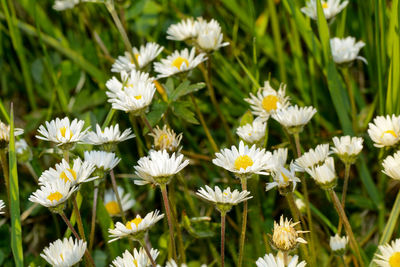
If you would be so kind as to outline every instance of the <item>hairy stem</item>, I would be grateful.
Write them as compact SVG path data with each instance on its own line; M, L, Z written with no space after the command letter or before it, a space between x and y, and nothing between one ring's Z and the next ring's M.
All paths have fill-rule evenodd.
M244 203L243 211L242 224L241 233L240 238L239 249L238 266L241 267L243 262L243 257L245 241L246 229L247 223L247 219L248 203L246 199L243 203ZM241 178L242 191L247 190L247 178Z
M84 231L82 220L79 209L76 199L76 194L73 194L72 197L73 209L76 217L76 221L78 226L78 230L81 237L85 242L86 239Z
M141 117L143 121L147 128L148 128L149 132L153 133L154 132L152 127L146 116L143 114L142 113Z
M343 187L341 202L343 209L345 209L345 203L348 186L348 183L350 174L350 170L351 164L347 163L345 165L345 175ZM340 220L338 225L338 229L337 234L340 235L342 227L342 221Z
M224 259L225 251L224 253L225 241L225 226L226 216L226 212L221 212L221 253L220 251L221 259L221 267L224 267Z
M166 184L160 184L160 186L164 203L165 211L166 211L169 228L170 238L170 243L173 256L173 258L177 263L177 258L175 246L174 232L174 228L172 218L169 204L168 199L168 195L167 191Z

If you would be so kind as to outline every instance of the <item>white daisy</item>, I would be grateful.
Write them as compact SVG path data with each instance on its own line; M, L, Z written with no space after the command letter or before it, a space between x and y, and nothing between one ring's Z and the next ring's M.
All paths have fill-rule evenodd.
M195 24L196 31L197 33L197 37L196 42L202 51L208 52L215 51L222 47L229 45L229 42L223 42L223 35L221 32L221 28L219 24L216 20L212 19L212 20L208 22L202 19L203 18L198 18Z
M3 200L0 200L0 214L4 214L4 212L2 211L5 207L5 204Z
M285 166L287 159L288 153L288 149L286 148L280 148L273 151L272 154L270 166L270 171L278 171L280 168ZM297 169L296 171L298 171Z
M42 173L42 174L39 178L39 185L45 185L54 181L61 181L65 183L69 183L73 186L92 181L98 178L97 176L91 178L90 176L95 169L95 164L85 161L82 162L81 158L76 158L73 163L72 169L68 162L63 158L62 162L55 165L55 168L50 168Z
M73 188L70 181L65 182L61 179L55 179L55 180L47 182L43 185L37 190L29 196L29 201L41 204L43 206L50 208L55 208L61 204L62 204L79 188L75 186ZM61 209L64 208L60 205Z
M72 266L78 263L81 259L86 251L87 243L82 240L74 240L71 236L69 239L65 238L62 240L58 239L52 243L50 243L48 247L44 248L43 252L39 255L43 258L51 265L57 267L67 267Z
M121 133L119 129L119 124L115 124L114 126L107 127L106 126L104 130L102 130L100 125L96 123L96 132L88 132L88 133L85 139L85 143L96 145L104 145L118 143L135 137L130 128L129 128L125 130Z
M381 267L395 267L399 266L400 262L400 239L396 239L391 242L391 244L387 243L379 246L380 254L375 254L375 255L378 259L374 260L376 264L377 264Z
M292 192L294 191L296 187L296 183L301 181L295 174L295 168L293 163L291 163L290 166L290 170L289 170L282 166L278 166L272 173L272 176L274 181L270 183L267 183L266 188L266 192L275 187L278 187L280 193L283 195L287 194L288 192Z
M335 38L330 39L330 43L333 59L335 63L340 64L347 63L352 61L356 59L362 60L363 62L367 63L366 59L360 56L358 56L360 49L364 47L365 43L361 41L356 42L356 39L353 37L339 38L335 37Z
M10 126L5 124L4 123L0 121L0 149L6 148L8 146L10 135ZM18 136L22 134L23 134L24 130L19 128L14 128L14 136Z
M274 222L274 226L272 238L272 242L273 246L279 250L284 251L288 251L292 250L297 247L298 243L302 243L306 244L308 242L299 236L300 233L307 233L308 231L295 230L295 226L301 222L293 223L282 215L280 219L279 225L275 220Z
M400 180L400 151L397 151L393 156L389 156L385 158L382 164L383 168L384 168L383 173L384 173L393 179L398 180Z
M83 120L74 119L71 123L68 117L62 119L58 118L49 122L45 122L46 127L42 125L39 127L38 132L42 135L35 135L39 139L53 142L57 144L57 146L64 146L70 148L70 146L76 143L81 143L85 137L86 133L90 127L89 127L82 131L84 124Z
M347 5L348 5L349 1L345 1L341 2L341 0L328 0L326 1L321 1L322 8L326 19L328 20L332 18L342 11ZM317 4L316 0L309 0L306 4L306 6L301 8L300 10L305 14L311 18L315 20L317 20Z
M295 255L292 257L287 265L286 266L282 257L274 256L271 252L270 254L266 254L262 259L260 256L256 262L256 266L259 267L286 267L284 266L291 267L302 267L306 266L306 262L304 261L299 262L298 255Z
M121 110L127 112L131 112L136 115L141 114L150 104L153 98L154 94L156 90L155 86L153 82L154 78L150 78L148 74L136 71L132 71L129 75L123 72L121 73L122 83L114 77L106 82L106 87L110 90L106 92L108 98L108 102L112 104L112 108L117 110Z
M164 214L159 215L159 210L154 211L149 213L143 218L138 214L135 219L128 221L125 225L121 222L117 222L114 229L109 229L110 237L112 238L109 243L125 237L129 237L135 240L141 240L144 236L144 235L149 229L151 227L157 222L164 217Z
M250 98L243 99L250 104L253 114L267 120L275 111L279 109L283 109L289 106L289 97L285 95L286 84L281 83L278 91L272 88L268 80L264 82L264 87L262 87L258 90L257 95L250 94Z
M337 233L335 236L331 236L330 239L330 243L329 241L330 247L333 252L337 253L342 254L345 252L349 240L348 236L346 236L340 237Z
M122 257L118 257L112 262L113 266L118 267L144 267L151 266L151 262L143 248L140 248L139 251L135 248L134 248L133 252L133 256L127 249L122 255ZM150 252L151 256L153 259L155 261L159 254L159 250L151 248Z
M61 11L73 8L73 7L79 3L79 0L55 0L53 7L54 10Z
M399 140L400 136L400 116L391 115L393 116L386 115L386 117L382 116L378 116L374 119L373 123L369 123L368 133L370 137L373 141L375 147L379 147L392 146L396 144Z
M215 154L216 158L212 162L216 165L226 169L227 170L234 173L241 178L249 178L251 174L257 174L268 175L268 172L264 171L270 167L270 160L272 156L271 152L267 152L263 149L258 148L254 145L250 148L241 141L239 142L239 148L232 146L230 150L226 148Z
M189 39L197 37L197 33L195 25L195 21L192 17L182 21L176 24L174 24L170 25L167 31L167 39L179 41L183 41Z
M139 66L139 69L142 69L157 57L161 53L164 48L156 43L150 42L140 46L139 50L135 47L132 48L132 53L135 57ZM130 53L125 51L124 56L119 56L112 66L111 72L130 72L136 69L134 62Z
M303 172L308 168L314 167L316 165L322 164L330 154L329 148L329 144L319 144L315 149L311 149L300 157L295 160L296 168L297 171L301 171Z
M231 191L230 186L222 191L218 186L214 186L214 190L206 185L205 188L200 188L196 194L202 198L215 204L217 209L221 212L224 213L228 212L232 206L236 205L244 201L252 198L249 192L245 190L241 192L235 189L236 190Z
M84 154L85 162L88 162L96 166L97 169L101 169L103 171L107 172L111 170L119 163L121 159L117 157L116 157L115 153L102 151L85 151Z
M303 128L311 119L317 111L313 106L305 107L299 107L296 105L294 106L290 106L286 108L277 110L272 115L272 117L287 129L291 133L297 133L301 132Z
M352 164L356 161L357 156L361 151L363 147L363 138L361 137L341 136L343 137L337 138L339 137L333 137L333 141L334 145L331 149L332 149L333 153L337 154L341 160L345 163L349 163Z
M184 160L183 155L176 155L174 152L171 156L166 150L158 151L153 151L155 150L149 152L149 156L140 158L135 167L135 174L141 178L141 180L135 180L134 183L138 185L142 185L150 183L158 185L164 184L168 184L172 176L176 174L189 164L189 160Z
M181 133L177 135L176 134L173 130L167 127L165 124L161 130L158 125L153 129L153 133L148 134L154 138L154 148L157 150L167 150L168 152L172 152L179 151L179 145L181 141L182 137L182 133Z
M154 63L154 68L155 72L159 73L157 79L168 77L178 73L186 72L191 70L198 66L202 62L207 60L205 53L201 53L196 56L195 48L192 48L190 52L186 47L185 49L180 51L176 51L165 59L161 59L161 62Z
M329 189L333 188L336 184L337 178L336 171L335 173L334 161L332 157L328 157L325 161L321 166L311 167L312 168L307 168L306 171L321 187L325 189Z
M121 214L117 200L116 196L112 188L111 188L107 190L106 189L104 196L104 205L106 209L110 216L121 216ZM117 188L119 197L120 197L122 208L124 212L128 211L130 209L134 206L135 202L135 200L131 197L130 193L124 193L124 189L122 187L118 186Z
M266 128L266 123L262 118L258 117L253 122L237 128L236 132L241 139L250 144L257 144L260 142L262 142L265 136Z

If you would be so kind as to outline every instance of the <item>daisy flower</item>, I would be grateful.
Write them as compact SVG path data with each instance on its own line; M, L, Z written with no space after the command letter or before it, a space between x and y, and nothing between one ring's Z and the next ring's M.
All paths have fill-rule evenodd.
M326 19L328 20L332 18L342 11L348 4L349 2L348 0L341 2L341 0L328 0L326 1L321 1L322 8ZM315 20L317 20L317 4L316 0L310 0L305 4L307 5L299 10L311 18Z
M123 83L114 77L108 81L107 80L106 87L109 89L106 93L108 97L108 102L112 104L112 109L120 110L133 113L134 115L138 115L142 114L149 105L150 105L156 90L155 86L153 82L154 78L150 78L148 74L136 71L133 71L129 74L122 72L121 75Z
M286 85L282 83L277 91L272 88L269 81L265 81L264 86L258 90L257 95L250 94L250 98L243 99L250 104L253 114L267 121L272 113L273 114L276 110L285 108L289 106L289 97L285 95Z
M186 72L191 70L198 66L201 63L207 59L205 53L201 53L196 56L195 48L192 48L190 52L186 47L183 51L176 51L165 59L161 59L161 62L154 63L154 68L155 72L159 73L157 79L168 77L174 75L178 73Z
M96 123L96 132L88 132L88 133L86 137L85 142L86 143L94 145L111 145L134 138L135 136L136 135L132 134L132 130L129 128L125 130L121 133L119 129L119 124L115 124L114 126L107 127L106 126L104 130L102 130L100 125Z
M317 111L314 107L308 106L310 107L299 107L296 105L294 106L290 106L286 108L278 110L272 114L272 117L288 130L290 134L298 133L302 131L304 126L308 123Z
M0 200L0 214L4 214L4 212L2 211L5 207L5 204L3 200Z
M287 160L288 150L287 148L280 148L278 149L277 149L272 152L272 156L270 162L270 166L269 170L272 172L274 171L278 171L280 168L285 166Z
M117 222L114 229L109 229L110 237L112 238L109 243L125 237L129 237L135 240L141 240L144 236L147 231L157 222L164 217L164 214L159 215L159 210L154 211L149 213L143 218L138 214L135 219L128 221L125 225L121 222Z
M398 180L400 180L400 151L397 151L393 156L389 156L385 158L382 164L384 169L383 172L384 173L393 179Z
M353 37L339 38L335 37L335 38L330 39L330 42L331 50L334 62L338 64L341 64L350 62L356 59L362 60L363 62L367 63L366 59L360 56L358 56L360 49L364 47L365 43L361 41L356 42L356 39Z
M197 36L197 31L195 25L195 21L192 17L182 21L176 24L171 24L167 30L167 39L171 40L182 41L189 39L194 38Z
M153 133L148 134L154 138L154 148L157 150L167 150L168 152L172 152L179 151L179 145L181 141L182 137L182 133L181 133L177 135L176 134L173 130L167 127L165 124L161 130L158 125L153 129Z
M104 205L106 209L110 216L121 216L121 214L117 200L116 196L112 188L111 188L107 190L106 189L104 196ZM123 188L119 186L117 188L119 196L120 196L122 208L124 212L128 211L130 209L134 206L135 202L135 200L131 197L130 193L125 193Z
M61 181L65 183L69 183L73 186L92 181L98 178L97 176L91 178L90 176L95 169L95 164L85 161L82 162L81 158L76 158L73 163L72 169L68 162L63 158L62 162L55 165L55 168L50 168L42 173L42 174L39 178L39 185L45 185L54 181Z
M319 165L323 163L330 154L329 148L329 144L319 144L315 149L311 149L300 157L295 160L296 170L304 172L306 170L305 169L313 167L316 165Z
M164 48L156 43L150 42L145 45L141 45L139 49L135 47L132 48L132 53L135 57L139 66L139 69L143 69L145 67L157 57L161 53ZM124 56L119 56L113 65L111 71L114 72L130 72L136 69L134 62L130 53L125 51Z
M282 166L283 165L277 167L272 173L272 176L274 181L270 183L267 183L266 188L266 192L275 187L278 187L279 191L282 195L286 195L288 192L292 192L294 191L296 187L296 183L301 181L295 174L295 168L293 163L291 163L290 166L290 170L289 170Z
M86 133L90 127L89 127L82 131L84 124L83 120L74 119L71 123L68 117L62 119L58 118L49 122L45 121L45 126L41 125L37 131L42 135L36 135L37 138L42 140L54 142L63 149L68 149L72 147L76 143L81 143L85 137Z
M247 143L252 144L257 144L263 141L264 137L265 137L266 127L266 123L263 119L258 117L253 122L237 128L236 132L239 137Z
M256 266L259 267L286 267L284 266L291 267L305 267L307 262L303 261L299 262L298 255L295 255L292 257L287 265L285 265L283 258L277 256L275 257L271 252L270 254L266 254L262 259L260 256L256 262Z
M196 31L197 33L197 37L196 42L202 51L208 52L215 51L222 47L230 45L228 42L223 42L223 35L221 32L221 28L219 24L216 20L212 19L212 20L208 22L202 19L203 18L198 18L195 24Z
M337 154L342 161L346 164L346 163L353 164L357 158L358 155L361 151L363 147L363 138L359 137L343 136L339 138L337 137L333 137L333 140L334 146L331 148L333 153Z
M65 238L62 240L59 239L49 244L49 246L44 249L40 256L46 260L50 265L57 267L67 267L72 266L78 263L81 259L86 251L87 243L82 240L74 240L71 236L69 239Z
M387 243L379 246L380 253L375 254L375 255L378 259L374 260L376 264L377 264L381 267L390 267L399 266L400 260L400 239L396 239L391 242L391 244Z
M68 9L72 9L73 7L79 3L79 0L56 0L54 3L53 8L54 10L59 11L63 11Z
M61 179L56 179L45 183L29 197L29 201L41 204L43 206L50 208L55 212L62 211L63 207L63 203L79 188L75 186L71 186L71 182L65 182ZM61 210L57 209L58 205Z
M311 167L312 168L307 168L306 171L316 182L318 184L323 188L326 189L330 189L336 186L337 178L336 171L335 173L334 161L332 157L328 157L325 161L321 166Z
M295 230L295 226L301 222L293 223L282 215L280 219L279 225L275 220L274 222L274 226L272 239L272 243L274 247L282 251L288 251L292 250L297 247L298 243L302 243L306 244L308 242L301 237L300 238L298 234L310 232L308 231Z
M96 166L96 168L101 170L105 172L107 172L111 170L119 163L121 159L117 157L116 157L115 153L102 151L85 151L84 154L85 162L91 163L92 165Z
M135 173L142 180L135 180L134 183L138 185L144 185L150 183L157 185L168 184L173 175L177 174L179 172L189 164L189 160L184 160L183 155L176 155L174 152L171 156L166 150L158 151L153 151L155 150L149 152L149 156L140 158L135 167Z
M271 152L267 152L263 149L257 148L255 144L250 148L241 141L239 142L239 148L232 146L230 150L226 148L215 154L216 158L212 162L216 165L234 173L236 175L241 178L250 178L251 174L257 174L268 175L268 172L264 171L270 167L270 160L272 156Z
M400 116L391 115L393 116L386 115L386 117L382 116L378 116L374 119L373 123L368 123L368 133L370 137L373 141L375 147L379 147L392 146L396 144L399 140L400 136Z
M0 121L0 149L3 149L7 147L9 142L10 134L10 126L5 124L4 123ZM18 136L22 134L23 134L24 130L19 128L14 128L14 136Z
M331 250L334 252L338 254L344 254L345 251L349 240L348 236L346 236L340 237L337 233L335 236L331 236L330 238L330 242L329 242Z
M196 194L207 201L212 202L221 213L225 213L229 211L233 206L238 204L244 201L252 198L249 192L245 190L241 192L235 189L236 190L231 191L230 186L222 191L218 186L214 186L214 190L206 185L205 188L200 188Z
M133 252L133 256L127 249L122 255L122 257L117 257L112 263L113 266L118 267L144 267L151 266L151 262L144 249L140 247L139 251L135 248L134 248ZM159 254L159 250L151 248L150 252L151 256L153 259L155 261Z

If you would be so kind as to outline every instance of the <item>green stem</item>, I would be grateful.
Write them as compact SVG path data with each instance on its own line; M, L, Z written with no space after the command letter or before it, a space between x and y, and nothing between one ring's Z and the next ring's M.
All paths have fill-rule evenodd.
M95 228L96 216L97 206L97 202L99 190L99 188L97 184L95 184L94 191L93 203L92 210L91 229L89 239L89 251L92 251L94 240Z
M151 265L154 267L158 266L157 265L150 252L144 240L143 240L139 241L139 242L144 249L147 255L151 262Z
M145 115L146 114L142 114L141 117L143 121L147 128L148 128L149 132L154 133L153 128Z
M345 81L348 92L349 97L351 106L351 111L353 130L355 132L357 132L357 110L353 92L352 86L348 70L348 68L343 68L342 71L343 76Z
M144 155L143 148L145 148L145 146L141 138L140 132L139 132L136 119L134 115L131 112L129 115L129 118L131 122L136 137L135 137L137 145L138 152L140 157L143 157Z
M30 162L27 162L24 164L25 166L28 170L34 179L36 183L37 181L38 183L38 176L34 170Z
M226 216L226 212L221 212L221 254L220 252L221 258L221 267L224 267L224 257L225 237L225 228Z
M64 159L68 162L66 163L69 163L69 150L63 150L63 155Z
M345 175L343 187L341 202L343 209L345 209L345 203L348 186L348 183L350 174L350 170L351 164L347 163L345 165ZM342 221L340 220L338 225L338 229L337 234L340 235L342 227Z
M182 235L181 225L179 223L176 207L177 207L175 199L176 194L175 193L175 188L174 183L171 187L170 188L169 195L169 200L172 207L171 210L173 220L176 227L177 243L178 243L177 248L179 253L178 262L178 267L186 262L186 257L184 245ZM172 183L176 181L172 181L171 183Z
M7 158L6 151L7 150L3 149L1 150L0 151L0 159L3 171L5 183L7 195L8 203L11 203L10 198L10 192L9 175L9 168Z
M126 219L123 208L121 200L119 194L118 189L115 178L114 171L112 170L111 169L110 174L112 185L113 190L116 197L121 216L124 224L126 223Z
M238 266L241 267L243 262L243 257L245 241L246 230L247 222L248 202L246 199L243 203L244 203L241 232L240 238L239 249ZM247 190L247 178L241 178L241 181L242 191Z
M386 243L390 241L393 232L396 225L396 223L400 213L400 191L399 191L396 198L392 209L388 220L386 224L380 240L379 239L379 244L381 245Z
M167 191L166 184L160 184L160 188L161 190L164 203L165 211L166 211L169 228L170 239L170 243L173 256L173 260L174 259L176 263L177 261L176 251L175 247L174 230L170 208L168 200L168 195Z
M86 239L83 226L82 220L79 209L76 199L76 194L73 194L72 198L73 208L76 218L77 226L78 224L78 229L79 233L84 241L86 240Z

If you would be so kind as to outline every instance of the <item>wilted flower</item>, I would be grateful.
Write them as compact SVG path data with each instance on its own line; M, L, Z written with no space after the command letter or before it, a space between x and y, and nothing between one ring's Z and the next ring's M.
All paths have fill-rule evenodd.
M167 150L168 152L172 152L179 151L179 145L182 138L182 133L181 133L177 135L176 134L173 130L167 127L165 124L161 130L158 125L153 129L153 133L148 134L154 138L154 148L157 150Z
M296 248L299 243L306 243L308 242L299 236L300 233L306 233L309 231L305 231L295 230L295 226L301 222L293 223L282 215L280 219L279 225L275 220L274 222L274 226L272 240L273 246L280 250L284 252L292 250Z
M40 255L43 258L51 265L57 267L67 267L72 266L78 263L81 259L86 251L87 243L82 240L74 240L72 237L68 238L64 238L63 240L59 239L50 244L48 247L46 247Z

